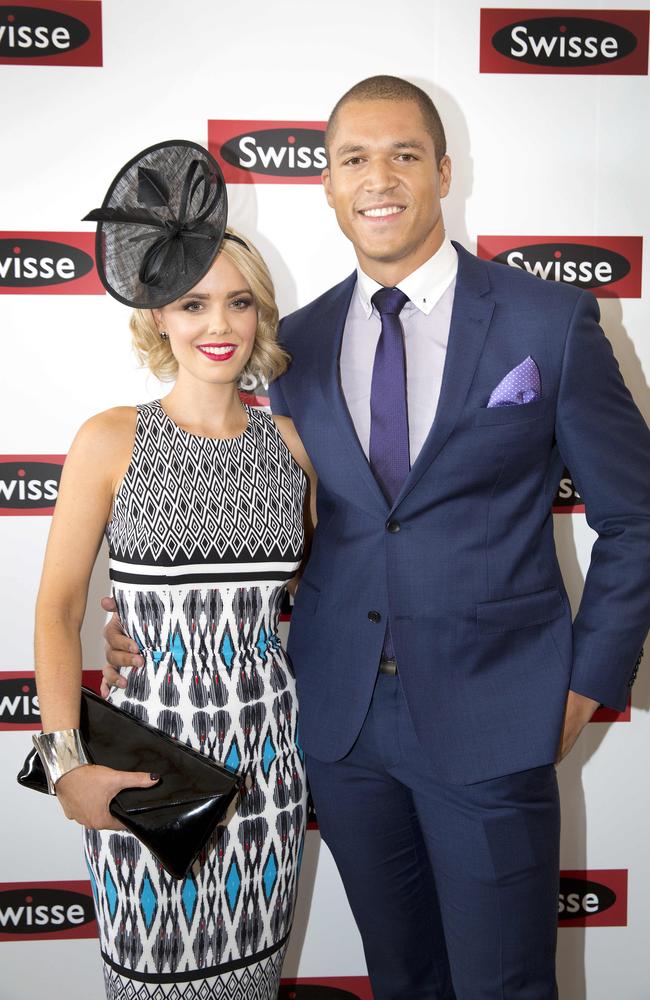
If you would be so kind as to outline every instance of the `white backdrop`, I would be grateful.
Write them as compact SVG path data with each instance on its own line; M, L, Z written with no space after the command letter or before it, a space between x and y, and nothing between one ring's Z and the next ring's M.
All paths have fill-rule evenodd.
M103 66L1 64L0 226L9 234L91 232L93 227L79 221L101 198L120 165L142 148L161 140L181 137L207 143L208 121L323 122L337 97L354 82L377 72L404 76L425 88L437 103L446 126L455 179L445 209L448 233L473 251L479 235L647 236L650 229L648 75L479 73L479 0L403 0L331 0L326 4L253 0L241 5L201 0L103 0ZM559 932L559 979L561 1000L649 1000L647 955L650 906L647 760L650 743L650 680L642 664L629 722L592 723L560 771L563 804L562 869L629 873L627 917L622 896L612 909L622 926L607 926L607 913ZM137 368L130 349L126 309L104 294L58 294L61 284L36 294L20 294L0 283L0 327L2 338L0 450L1 456L64 455L81 421L104 408L156 398L161 389L153 377ZM86 880L80 833L65 820L53 801L19 790L13 777L28 748L30 732L15 725L12 704L0 694L0 947L0 1000L100 998L103 990L96 939L12 939L1 893L11 886ZM255 241L271 266L282 314L302 305L353 270L353 256L317 184L301 184L290 182L230 184L230 222ZM325 981L366 975L361 947L332 859L315 831L308 832L299 909L284 975ZM33 608L50 517L0 516L1 674L32 672ZM600 299L603 321L629 386L647 419L650 413L647 375L650 370L650 301L645 297ZM573 605L578 603L593 537L582 513L555 516L561 563ZM107 593L107 557L102 551L94 573L84 633L85 667L102 665L100 594ZM598 4L574 0L573 9L645 10L640 0ZM0 6L0 28L7 23L7 8Z

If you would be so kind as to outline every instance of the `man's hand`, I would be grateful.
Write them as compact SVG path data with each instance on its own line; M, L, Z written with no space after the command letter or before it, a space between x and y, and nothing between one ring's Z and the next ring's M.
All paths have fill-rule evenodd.
M577 693L573 691L569 691L567 699L563 729L557 758L557 762L561 761L571 750L583 729L599 706L599 702Z
M114 599L106 597L101 600L101 607L108 612L113 612L113 616L103 630L106 657L108 662L102 670L101 694L105 699L108 695L112 686L124 688L127 682L119 673L120 668L124 666L140 667L144 665L144 659L140 654L138 645L124 633L116 613L116 604Z

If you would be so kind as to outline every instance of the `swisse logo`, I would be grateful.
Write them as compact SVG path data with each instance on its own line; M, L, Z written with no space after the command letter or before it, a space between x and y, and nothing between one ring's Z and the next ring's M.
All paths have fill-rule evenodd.
M42 727L34 671L24 671L22 672L0 672L0 731L38 730ZM82 684L99 694L102 674L100 670L83 670L82 675Z
M62 468L66 456L60 455L13 456L0 454L0 516L51 515L56 501Z
M557 73L643 75L648 73L648 42L649 12L622 10L481 9L481 73Z
M600 237L478 236L477 251L479 256L522 270L546 280L558 281L591 290L598 298L624 297L637 298L641 296L642 282L642 261L643 237Z
M585 513L585 505L572 480L569 470L565 468L553 503L552 509L553 513L563 514L568 513Z
M39 729L41 721L34 674L2 673L0 677L0 730L10 730Z
M320 183L320 175L326 164L324 141L325 122L276 122L211 120L208 124L208 143L210 151L219 161L222 167L225 179L229 183Z
M87 66L102 66L102 36L101 3L96 0L76 0L72 2L46 0L35 4L0 4L0 63L11 64Z
M0 232L0 294L105 294L96 271L94 261L94 233L18 233Z
M0 883L0 941L83 938L97 937L97 932L91 887L88 882L74 881L57 883L44 882L32 883Z
M627 926L628 870L592 870L588 871L561 871L558 907L558 918L560 926Z
M303 978L292 980L282 980L277 1000L372 1000L372 994L368 977L323 977L321 978Z

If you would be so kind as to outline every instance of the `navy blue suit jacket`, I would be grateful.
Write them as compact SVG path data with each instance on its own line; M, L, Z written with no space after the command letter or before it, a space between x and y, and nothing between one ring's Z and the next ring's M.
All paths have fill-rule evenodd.
M650 433L625 386L610 346L598 324L599 310L593 295L476 258L458 246L459 266L440 400L433 426L396 502L389 507L364 456L340 388L339 355L345 320L356 279L355 274L282 322L281 340L293 359L288 371L271 387L272 411L292 417L318 474L318 522L310 558L297 593L288 645L298 680L302 741L307 752L322 760L338 760L351 748L365 717L375 682L387 619L390 623L401 679L422 750L443 781L472 782L549 763L555 759L568 687L616 709L624 709L636 662L650 623ZM551 506L565 463L586 505L588 523L598 532L579 612L573 623L555 551ZM542 399L528 404L488 409L490 391L529 354L541 372Z

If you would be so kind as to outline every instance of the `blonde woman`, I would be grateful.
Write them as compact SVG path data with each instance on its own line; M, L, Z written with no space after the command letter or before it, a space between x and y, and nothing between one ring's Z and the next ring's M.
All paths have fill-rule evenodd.
M109 291L123 302L154 305L134 311L131 326L136 353L157 377L175 382L165 398L134 407L118 407L93 417L79 430L66 462L48 544L37 607L36 670L44 733L53 759L62 745L54 787L67 817L85 826L85 851L96 903L107 996L112 1000L172 997L274 999L292 918L305 819L305 785L293 672L278 639L277 624L284 588L299 566L303 544L303 510L312 469L290 423L242 404L237 386L247 373L270 380L286 368L287 358L275 341L277 313L269 270L251 243L225 227L225 188L210 157L199 147L178 143L152 148L126 166L108 193L100 223L100 271ZM112 588L122 626L139 647L146 666L123 673L127 684L111 691L112 703L243 774L245 789L184 880L171 879L135 837L123 831L108 810L111 799L122 787L154 785L157 775L122 772L87 764L78 742L81 654L79 635L92 568L104 533L108 539ZM79 746L79 757L70 760L69 745Z

